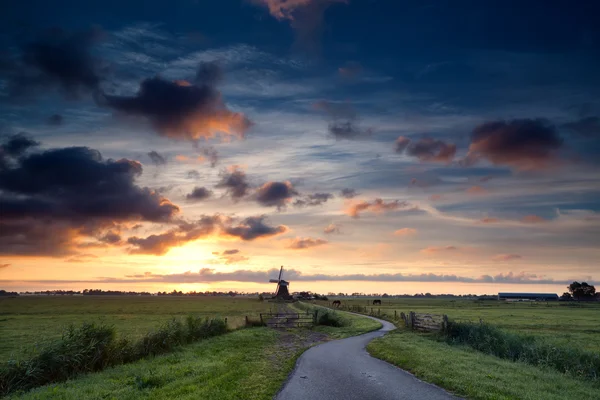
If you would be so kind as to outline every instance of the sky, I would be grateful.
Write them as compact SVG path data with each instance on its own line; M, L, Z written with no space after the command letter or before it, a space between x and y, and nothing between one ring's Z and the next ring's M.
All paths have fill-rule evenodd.
M282 265L292 291L387 293L494 293L506 291L563 293L572 280L596 282L600 279L600 111L600 3L567 1L365 0L287 0L55 1L7 0L0 21L0 288L7 290L100 289L163 291L237 290L246 292L275 290L268 282Z

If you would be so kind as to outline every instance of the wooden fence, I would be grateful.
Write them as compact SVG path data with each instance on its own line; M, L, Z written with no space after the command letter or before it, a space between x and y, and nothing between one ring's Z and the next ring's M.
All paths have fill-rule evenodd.
M447 315L424 314L412 312L409 312L408 316L401 312L401 317L405 322L407 327L415 330L428 331L443 331L447 328L448 324L448 319Z
M270 327L295 327L312 326L314 323L315 315L307 313L261 313L260 316L261 323L262 323Z

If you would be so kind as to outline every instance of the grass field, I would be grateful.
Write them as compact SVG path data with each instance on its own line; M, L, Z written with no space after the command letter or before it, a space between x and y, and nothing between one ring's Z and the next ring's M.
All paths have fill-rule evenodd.
M566 345L594 352L600 353L600 304L548 303L526 302L512 302L434 299L408 299L383 299L381 306L373 306L367 299L342 299L342 305L357 305L366 306L370 313L371 307L376 315L379 310L382 314L393 315L395 310L398 315L402 312L414 311L420 313L447 314L450 320L479 322L480 319L487 323L509 331L525 334L531 334L560 346Z
M340 313L345 322L343 327L318 326L313 329L274 330L267 328L257 328L243 329L186 346L181 347L172 353L106 369L101 372L89 374L67 382L48 385L8 398L19 399L197 399L271 399L281 386L294 366L296 358L308 347L326 340L351 336L378 329L380 323L361 317ZM248 307L248 303L241 303L244 307ZM270 303L264 303L268 310Z
M272 303L260 302L255 298L234 297L129 297L118 296L52 297L22 297L15 298L0 298L0 362L16 357L21 357L34 346L59 337L66 327L71 324L80 325L84 322L104 323L115 326L118 334L135 339L156 328L161 324L175 316L186 316L190 314L212 317L227 317L229 327L234 328L243 325L245 316L255 316L270 309Z
M387 361L411 372L421 379L442 387L462 397L475 400L560 400L565 399L596 400L600 391L600 384L582 380L575 379L550 369L541 369L537 367L517 362L513 362L487 355L465 346L454 346L432 339L427 335L405 330L398 330L370 343L367 348L373 356Z

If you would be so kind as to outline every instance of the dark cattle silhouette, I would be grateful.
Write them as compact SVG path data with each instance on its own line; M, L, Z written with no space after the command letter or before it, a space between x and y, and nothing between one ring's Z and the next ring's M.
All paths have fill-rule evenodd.
M339 307L341 305L341 301L340 300L336 300L332 302L332 306Z
M381 300L373 300L373 305L377 305L375 304L381 305Z

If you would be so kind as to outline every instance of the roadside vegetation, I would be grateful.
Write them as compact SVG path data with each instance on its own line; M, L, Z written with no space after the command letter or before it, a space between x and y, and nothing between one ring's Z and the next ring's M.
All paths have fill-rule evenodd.
M600 391L600 385L596 382L575 378L546 367L529 365L522 362L515 362L489 355L465 345L454 345L442 340L434 334L425 334L399 329L371 342L366 348L372 355L409 371L419 378L444 388L457 395L476 400L510 400L514 399L535 400L561 400L566 398L582 400L596 400Z
M373 331L381 328L382 326L378 321L347 313L335 311L323 306L302 302L293 304L295 308L301 311L313 313L317 311L318 324L312 330L324 333L333 339L339 339L357 335Z

